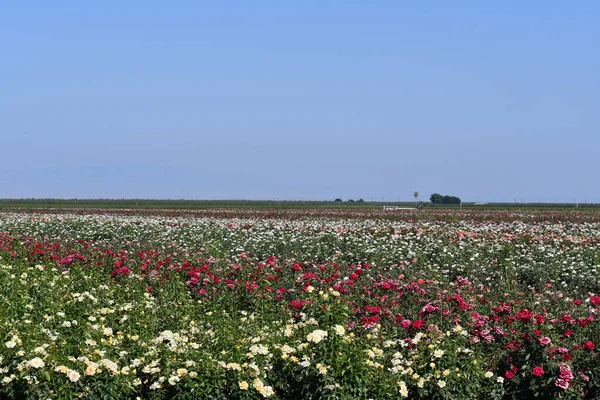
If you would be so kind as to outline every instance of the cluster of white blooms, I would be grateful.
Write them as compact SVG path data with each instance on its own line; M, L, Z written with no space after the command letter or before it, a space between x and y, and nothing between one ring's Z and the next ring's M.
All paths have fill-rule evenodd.
M269 347L265 345L261 344L254 344L249 348L249 352L247 355L248 358L252 358L257 355L268 355L269 353Z
M241 371L241 365L238 363L232 362L226 363L223 361L218 361L217 364L223 368L230 370Z
M42 368L45 366L45 363L41 358L37 357L28 361L29 366L30 366L37 369Z
M274 395L274 391L272 387L270 386L265 385L261 379L257 378L255 378L253 382L253 385L256 390L265 398L270 397Z
M71 382L76 382L80 379L81 375L78 371L74 370L62 365L58 366L54 369L55 372L59 372L64 374L68 377Z
M402 397L408 397L409 392L406 384L404 381L400 381L398 382L399 388L400 386L399 392Z
M307 341L310 342L318 344L328 336L328 332L324 330L318 329L309 333L306 338Z

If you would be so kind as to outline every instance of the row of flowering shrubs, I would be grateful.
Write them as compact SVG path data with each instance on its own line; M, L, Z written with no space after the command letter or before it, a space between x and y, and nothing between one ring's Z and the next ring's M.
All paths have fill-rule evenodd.
M0 396L4 398L115 398L238 399L267 398L360 399L431 398L448 399L595 398L600 395L600 341L599 248L600 226L595 222L509 222L498 220L391 222L387 220L305 219L237 219L136 216L98 216L5 214L0 220L0 293L4 306L0 310Z

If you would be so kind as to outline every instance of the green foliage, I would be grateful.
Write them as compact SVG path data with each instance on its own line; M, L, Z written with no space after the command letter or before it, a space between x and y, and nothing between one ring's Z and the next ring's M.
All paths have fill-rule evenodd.
M430 196L430 200L432 204L442 204L442 202L443 196L438 193L435 193Z
M430 199L431 203L437 205L442 204L446 205L459 204L461 203L461 199L457 197L454 196L444 195L443 196L438 193L435 193L430 196Z

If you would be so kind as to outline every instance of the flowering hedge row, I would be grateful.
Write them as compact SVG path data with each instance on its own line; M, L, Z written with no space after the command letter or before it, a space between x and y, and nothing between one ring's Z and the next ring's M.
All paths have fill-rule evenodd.
M181 217L42 215L5 214L0 219L0 294L5 305L0 310L0 393L6 398L220 398L224 399L277 398L387 399L398 398L594 398L600 394L600 327L596 316L600 308L599 244L600 226L595 222L508 222L501 220L398 221L358 219L185 218Z

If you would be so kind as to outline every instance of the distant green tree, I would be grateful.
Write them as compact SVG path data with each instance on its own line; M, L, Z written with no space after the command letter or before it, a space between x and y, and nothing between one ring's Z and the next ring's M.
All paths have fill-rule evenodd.
M344 201L340 198L337 198L333 201L337 202L341 202Z
M360 199L356 201L359 203L363 203L366 201L364 199L360 198Z
M430 199L432 204L461 204L461 200L460 198L455 196L443 195L443 196L437 193L435 193L431 195Z
M435 193L430 196L430 200L432 204L442 204L443 197L442 195L438 193Z
M349 199L348 202L353 203L356 201L352 199Z
M442 199L442 204L459 204L461 203L461 199L455 196L451 196L445 195Z

